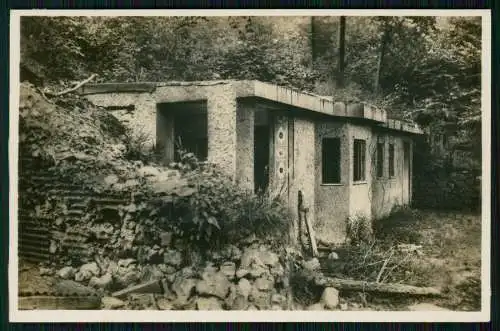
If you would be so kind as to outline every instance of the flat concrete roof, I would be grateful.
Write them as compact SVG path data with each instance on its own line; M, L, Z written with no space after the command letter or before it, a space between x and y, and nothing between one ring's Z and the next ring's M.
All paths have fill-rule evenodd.
M372 121L384 128L416 134L423 134L423 132L416 124L387 118L387 111L362 102L345 102L341 100L335 100L331 97L322 96L279 85L253 80L218 80L216 81L200 81L184 82L180 81L160 82L109 83L87 84L78 90L81 95L97 94L118 93L153 93L158 87L193 86L207 87L218 85L233 85L237 98L241 98L256 97L299 108L330 116L356 118Z

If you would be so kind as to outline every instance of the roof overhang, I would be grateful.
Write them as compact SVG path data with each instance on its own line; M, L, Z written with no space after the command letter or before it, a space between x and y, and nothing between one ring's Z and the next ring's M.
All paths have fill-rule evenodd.
M80 88L79 92L84 95L93 94L120 93L153 93L159 87L181 87L192 86L209 87L219 85L233 85L237 98L259 98L301 109L329 116L351 118L359 119L369 121L376 125L379 125L387 129L402 131L415 134L421 134L424 132L415 124L396 120L388 119L386 111L363 102L346 102L333 100L333 98L318 95L279 85L253 80L220 80L218 81L202 81L182 82L178 81L166 82L111 83L92 84L88 84Z

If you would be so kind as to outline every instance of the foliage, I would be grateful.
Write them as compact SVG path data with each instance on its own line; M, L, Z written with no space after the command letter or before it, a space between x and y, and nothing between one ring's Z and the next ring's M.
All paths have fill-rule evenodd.
M139 130L136 128L126 128L123 133L123 142L125 146L125 151L123 156L127 159L132 160L141 161L147 163L156 161L159 157L155 145L151 143L150 135L146 131Z
M188 180L188 185L193 188L193 194L178 198L169 214L173 216L168 225L177 235L198 246L216 248L228 243L233 243L253 235L264 240L274 240L278 242L285 242L287 237L282 235L287 232L290 221L290 215L280 200L269 193L261 195L256 195L240 188L228 177L214 166L198 162L193 154L181 151L180 163L172 165L181 169ZM158 211L165 210L165 205L160 205Z
M372 236L371 221L367 217L360 215L355 215L348 218L346 222L346 236L350 244L356 246L363 243L369 242L372 240Z

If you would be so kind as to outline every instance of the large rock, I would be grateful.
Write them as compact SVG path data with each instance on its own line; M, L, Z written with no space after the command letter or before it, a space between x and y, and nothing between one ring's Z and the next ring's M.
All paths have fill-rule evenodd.
M159 249L151 249L150 247L146 246L141 246L138 248L137 255L137 259L140 264L153 263L157 263L162 261L161 257L159 253Z
M103 297L101 300L101 308L105 310L119 309L125 306L125 302L119 299L112 297Z
M180 277L176 277L176 278L171 287L173 292L178 296L176 297L186 300L192 295L196 286L197 281L195 279L189 278L185 278L181 276Z
M110 261L105 271L105 273L111 273L109 274L113 275L117 272L118 268L118 263L114 261Z
M317 303L312 305L311 305L306 308L306 310L311 311L320 311L324 310L324 305L321 303Z
M252 264L249 269L249 275L254 278L257 278L269 272L269 270L265 265L256 263L252 263Z
M251 302L261 310L269 310L271 306L271 292L269 291L262 291L258 290L255 286L252 289L248 298L250 302Z
M241 259L240 268L247 269L254 263L258 265L264 265L262 261L260 259L260 253L258 249L247 248L243 253Z
M276 293L271 296L271 302L274 304L282 306L286 304L286 297L284 295L278 294Z
M57 276L60 278L65 279L73 279L75 275L75 270L73 267L69 266L65 267L64 267L57 272Z
M250 273L249 270L243 268L239 268L241 269L238 269L236 273L236 277L239 279L244 277Z
M136 264L136 260L132 258L127 258L129 259L122 259L118 261L118 267L120 267L124 268L128 267L133 264Z
M336 252L332 251L328 256L328 259L331 260L338 260L339 258L338 254Z
M220 272L222 272L227 278L231 280L234 279L236 271L236 264L233 262L224 262L220 267Z
M100 274L100 269L97 264L96 262L93 262L82 265L79 270L75 275L75 280L78 282L83 282L89 280L94 276L99 276Z
M92 277L89 282L89 286L91 287L108 290L112 285L113 281L112 275L108 273L107 273L100 277Z
M270 291L274 286L274 280L271 275L265 275L256 279L254 285L258 290L263 291Z
M235 262L240 261L241 257L242 254L240 249L237 246L233 245L228 245L222 250L222 254L221 254L225 259L230 260Z
M220 272L215 273L207 272L202 273L202 280L199 281L196 286L196 291L201 295L210 296L214 296L223 299L227 296L231 284L227 278L224 274Z
M328 287L326 288L325 288L322 294L320 301L327 309L334 309L338 307L339 303L339 291L332 287Z
M267 250L261 250L259 253L259 257L261 262L265 264L265 265L272 266L276 265L279 261L278 255L266 249Z
M97 293L94 289L71 280L62 280L57 282L56 282L53 287L54 291L63 294L68 294L86 296L94 295Z
M277 278L281 278L284 276L285 272L284 268L283 267L280 263L273 265L270 270L272 276L276 277Z
M158 298L156 301L157 306L159 310L173 310L174 307L173 306L172 302L165 298Z
M247 300L244 296L240 295L236 295L236 296L233 301L231 306L229 308L232 310L247 310L249 305L248 301Z
M303 267L307 270L312 271L316 271L320 269L321 267L321 266L318 259L317 258L313 258L311 259L303 262Z
M164 274L158 266L153 264L154 265L146 265L142 268L141 275L141 280L144 281L159 280L164 278L165 276Z
M140 176L147 177L155 177L160 175L160 173L159 169L149 166L144 166L140 168L137 171Z
M201 297L196 300L196 306L197 310L223 310L222 306L220 302L217 298L213 297L206 298L202 297Z
M119 260L117 268L113 276L113 280L116 285L120 288L125 288L131 285L136 283L140 280L141 276L140 271L135 263L135 259L128 259L124 260Z
M225 300L225 306L227 309L234 310L245 310L248 306L248 302L247 300L248 294L247 292L245 296L242 292L239 286L232 284L230 288L230 290L229 294Z
M239 280L238 285L238 292L244 296L246 298L248 297L251 291L252 287L251 283L250 283L247 279L243 278Z
M154 310L158 309L156 305L156 301L154 297L154 294L146 293L133 293L129 295L129 299L130 307L135 310Z

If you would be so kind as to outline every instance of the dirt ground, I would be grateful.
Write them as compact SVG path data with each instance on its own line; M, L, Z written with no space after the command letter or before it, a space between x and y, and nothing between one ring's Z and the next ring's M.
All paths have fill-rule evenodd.
M391 297L378 294L360 293L342 294L342 301L348 303L350 308L357 310L407 310L409 306L417 304L430 304L452 310L465 311L476 311L481 309L481 219L480 215L463 213L424 211L406 211L392 215L381 223L375 224L375 234L380 245L386 247L403 243L420 245L422 254L400 268L395 270L390 282L398 282L398 277L403 277L399 282L411 285L441 288L443 294L443 298L413 298ZM51 290L57 281L54 275L41 275L39 266L23 262L19 267L19 290L26 292L46 292ZM362 274L352 278L363 279ZM380 266L374 269L376 275Z
M386 219L377 222L374 227L377 244L369 253L375 255L374 250L379 254L370 261L383 260L389 256L388 252L390 248L402 244L411 244L419 246L419 254L414 255L403 263L404 254L390 256L394 262L395 268L385 273L392 272L387 282L437 288L442 290L443 296L439 298L409 298L393 297L364 293L354 293L345 298L349 301L356 302L369 309L380 310L407 310L409 306L417 304L430 304L447 309L457 311L477 311L481 309L481 216L473 213L443 212L420 210L406 210L395 213ZM353 278L374 281L381 268L380 263L363 270L364 274L353 272L349 275Z

